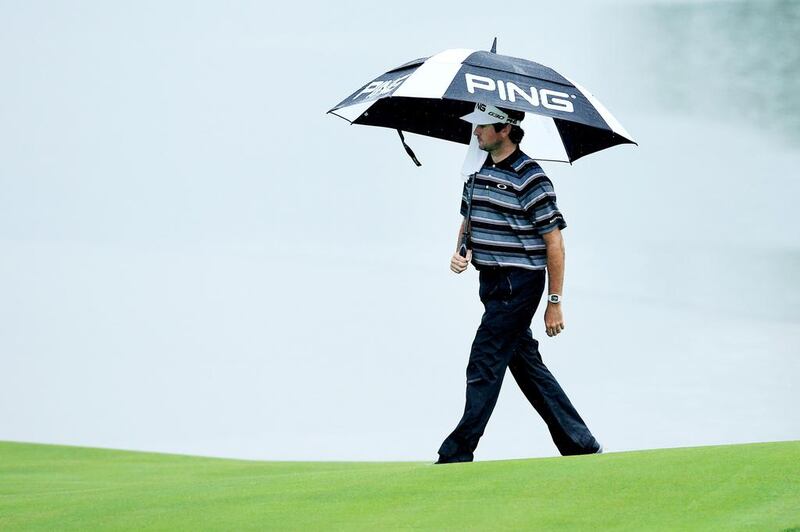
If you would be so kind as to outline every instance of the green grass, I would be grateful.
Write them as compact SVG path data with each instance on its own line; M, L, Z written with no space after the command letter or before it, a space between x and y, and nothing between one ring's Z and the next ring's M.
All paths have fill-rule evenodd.
M37 529L249 529L305 530L334 529L361 530L412 529L449 530L565 529L666 530L790 530L800 528L800 442L788 442L644 451L575 457L481 462L440 466L410 462L257 462L20 443L0 442L0 530Z

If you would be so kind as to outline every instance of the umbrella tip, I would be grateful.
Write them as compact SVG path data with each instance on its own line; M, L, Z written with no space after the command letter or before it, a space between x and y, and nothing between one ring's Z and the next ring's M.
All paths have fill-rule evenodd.
M492 44L490 52L492 53L496 53L497 43L497 37L495 37Z

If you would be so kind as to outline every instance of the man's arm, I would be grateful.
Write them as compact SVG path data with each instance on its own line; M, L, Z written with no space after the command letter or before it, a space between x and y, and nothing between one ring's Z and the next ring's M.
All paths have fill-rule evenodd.
M456 250L451 259L450 269L455 273L459 274L466 270L472 256L472 250L468 248L466 257L462 257L459 253L459 248L460 248L465 228L466 219L463 219L459 229L456 246Z
M562 234L560 229L557 228L542 235L546 245L548 280L548 294L555 294L562 295L565 263L565 251ZM552 303L548 302L544 318L547 335L552 337L560 333L565 327L562 310L563 303Z

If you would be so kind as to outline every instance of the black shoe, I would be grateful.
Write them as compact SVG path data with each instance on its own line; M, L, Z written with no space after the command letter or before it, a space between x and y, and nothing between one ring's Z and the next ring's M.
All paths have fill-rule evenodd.
M462 456L455 456L446 458L441 456L434 464L435 465L440 464L457 463L472 462L474 458L467 456L460 455Z
M598 444L599 448L595 452L595 454L603 454L604 452L604 448L602 444L598 442Z

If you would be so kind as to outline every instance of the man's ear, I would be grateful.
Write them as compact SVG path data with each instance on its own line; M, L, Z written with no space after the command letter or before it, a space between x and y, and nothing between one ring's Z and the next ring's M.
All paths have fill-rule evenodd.
M510 124L506 124L501 131L503 132L505 137L509 136L512 128L512 125Z

